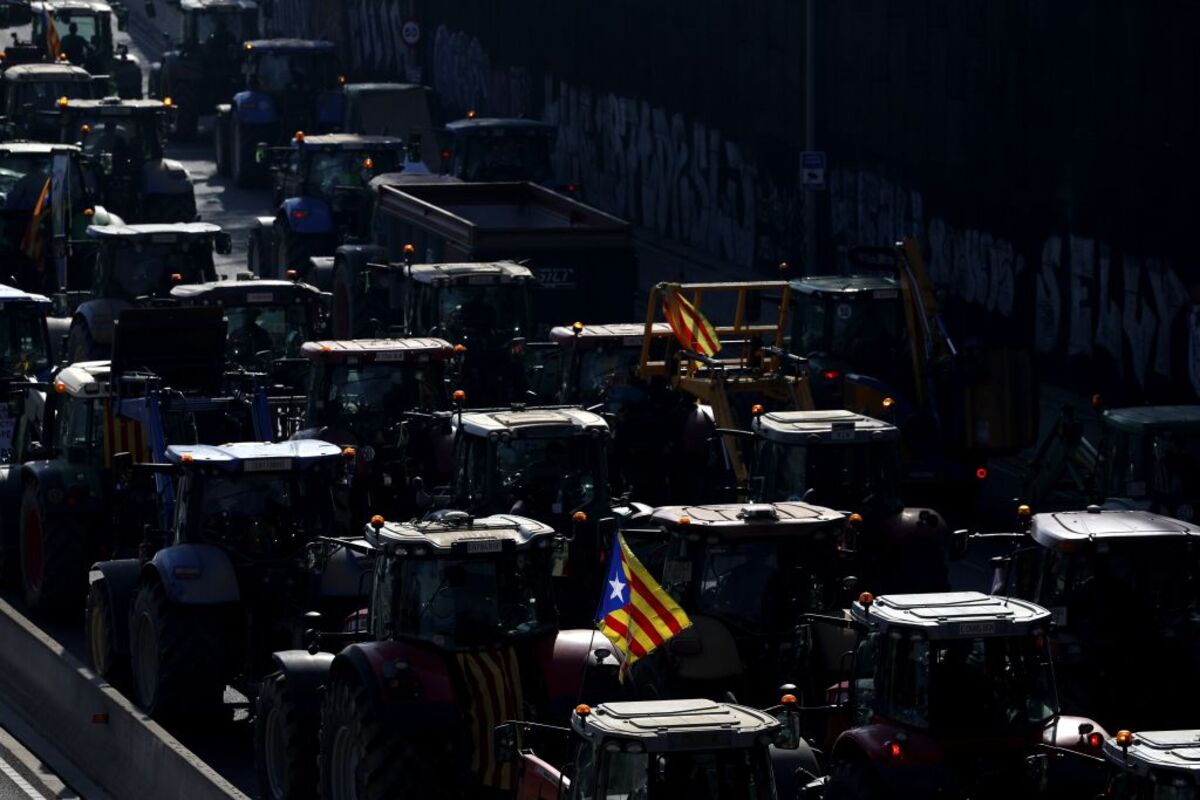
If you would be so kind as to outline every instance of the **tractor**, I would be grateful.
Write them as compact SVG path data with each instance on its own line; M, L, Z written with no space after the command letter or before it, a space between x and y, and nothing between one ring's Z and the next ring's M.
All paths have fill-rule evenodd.
M180 162L165 157L163 148L166 129L175 110L171 100L124 100L116 98L93 100L73 100L60 98L52 111L42 113L57 118L60 124L59 140L65 143L77 143L98 168L100 185L106 206L129 222L146 223L192 222L197 219L196 201L191 176Z
M355 461L349 496L349 515L355 526L363 524L375 513L402 519L408 518L429 503L421 488L426 476L450 475L442 453L449 450L450 424L448 416L447 365L456 354L446 341L432 338L414 339L343 340L304 343L300 355L310 363L304 426L292 437L321 439L353 450Z
M328 535L335 530L333 488L346 474L341 448L320 441L300 442L169 446L163 463L145 466L168 477L174 488L161 499L169 506L166 529L147 527L134 557L97 563L91 568L87 607L88 643L92 665L100 676L119 683L129 678L134 700L154 718L179 722L212 717L223 708L223 691L228 684L253 699L263 676L272 670L272 652L303 646L317 615L335 625L365 602L369 561Z
M539 798L573 800L596 798L705 798L712 800L790 800L795 797L793 773L815 776L819 769L815 755L798 734L799 718L791 696L782 705L763 711L729 703L698 699L610 702L593 707L582 703L572 712L569 728L526 722L507 722L496 730L497 750L516 767L514 800Z
M993 589L1051 609L1057 624L1052 638L1064 704L1069 711L1084 711L1106 723L1125 721L1145 728L1181 725L1200 716L1200 699L1192 689L1190 675L1200 667L1200 625L1196 611L1200 604L1200 526L1144 511L1122 510L1104 511L1094 505L1083 511L1031 514L1027 532L1019 535L1020 546L1011 555L998 557ZM1152 684L1173 698L1170 704L1147 704L1138 693L1138 687Z
M67 361L80 362L106 358L111 351L114 323L121 311L167 298L174 285L216 280L212 251L227 254L231 248L230 236L211 223L178 223L169 225L142 225L90 226L86 233L97 245L91 292L73 311L67 346Z
M422 264L405 263L381 265L348 258L343 247L334 267L333 330L338 337L400 335L440 337L464 347L461 387L475 403L485 406L525 400L524 346L531 331L531 297L536 282L530 269L510 261L482 263Z
M557 129L550 123L525 118L482 118L472 115L445 125L442 158L442 172L468 182L501 182L526 181L555 188L551 156ZM577 186L571 184L562 188L569 194L576 194Z
M238 186L248 188L259 186L267 176L264 147L285 143L297 131L316 133L333 130L342 123L344 97L338 85L345 78L337 74L336 47L332 42L294 39L260 39L242 43L242 71L245 78L244 89L233 95L231 102L216 105L217 118L214 127L216 168L219 174L232 177Z
M129 13L128 9L123 3L100 0L40 0L31 4L32 16L32 40L45 53L49 41L47 23L53 24L60 44L61 53L66 61L86 69L91 75L109 75L121 98L133 99L142 98L142 71L137 59L129 53L127 44L114 44L113 19L118 31L125 31Z
M268 153L271 159L276 208L274 217L257 217L257 225L251 230L248 254L249 269L263 277L282 277L293 270L304 280L313 282L310 258L331 256L346 239L364 240L370 237L371 212L374 200L371 182L376 175L398 172L404 166L407 143L403 138L352 134L307 135L298 130L289 147L271 149ZM331 276L325 289L333 289Z
M99 183L91 162L76 146L18 142L0 143L0 257L0 282L31 292L49 295L91 286L95 244L84 234L89 225L123 225L121 218L97 204L101 199Z
M0 113L4 114L0 127L6 140L21 139L36 141L57 141L60 136L60 125L56 119L42 112L52 112L62 97L72 100L91 99L105 95L107 78L94 78L83 68L63 63L32 63L9 66L0 75Z
M947 497L955 499L955 513L970 514L987 481L989 457L1014 454L1035 443L1039 410L1031 357L1027 351L1009 347L985 348L953 340L940 313L937 296L916 240L905 240L890 247L853 247L848 254L852 263L868 272L862 275L804 277L790 282L794 300L790 348L795 354L808 360L816 404L822 408L842 408L893 422L900 429L905 447L907 495L920 504L946 504Z
M242 42L255 40L258 35L258 6L255 0L180 0L180 31L160 60L151 64L148 77L148 96L158 98L171 97L178 110L174 126L174 137L186 140L196 136L200 117L214 113L218 103L234 94L242 86L241 65L244 52ZM146 7L147 12L155 8L152 0Z
M410 796L432 800L511 790L513 771L496 750L494 728L507 720L564 720L577 703L607 700L617 693L618 658L603 635L592 630L560 630L550 580L557 538L552 528L518 516L473 517L464 512L446 511L422 522L394 523L377 516L367 528L365 551L375 554L370 605L340 636L315 635L308 649L275 653L276 671L264 681L255 716L255 751L262 796L271 799L319 796L379 800Z
M1200 795L1200 729L1135 732L1121 730L1104 744L1103 753L1110 766L1111 778L1103 799L1110 800L1192 800Z
M857 576L863 584L887 593L948 590L948 558L955 543L943 517L934 509L906 507L902 493L903 478L900 432L890 423L843 410L835 410L766 412L755 415L751 428L754 450L750 466L749 499L754 502L806 501L849 512L855 535L854 549L857 557Z
M972 592L874 596L864 591L846 615L815 619L800 626L802 633L820 625L857 632L848 680L831 688L829 773L824 800L872 800L876 798L966 798L1093 797L1103 786L1097 762L1106 733L1094 720L1060 714L1049 645L1051 612L1027 601Z

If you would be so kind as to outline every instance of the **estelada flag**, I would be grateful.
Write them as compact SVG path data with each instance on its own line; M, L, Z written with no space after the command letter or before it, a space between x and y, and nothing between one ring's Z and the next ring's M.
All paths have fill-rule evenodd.
M721 349L721 344L713 327L700 311L680 293L678 284L669 284L660 284L666 320L679 343L685 349L711 357Z
M60 38L55 24L53 15L45 5L43 5L42 13L46 32L46 45L49 58L53 61L59 61L63 52L61 46Z
M29 259L35 263L40 271L44 263L44 238L42 234L42 221L49 210L48 198L51 186L51 178L47 177L33 210L31 218L23 235L20 245L20 249Z
M620 674L622 680L630 667L691 625L691 621L678 604L650 575L618 534L614 539L604 592L597 615L597 627L625 657Z

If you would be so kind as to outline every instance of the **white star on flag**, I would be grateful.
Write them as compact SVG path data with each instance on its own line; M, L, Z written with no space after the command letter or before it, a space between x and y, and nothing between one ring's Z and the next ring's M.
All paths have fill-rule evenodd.
M612 588L612 594L610 599L614 599L619 601L623 600L624 589L627 585L618 578L608 581L609 584Z

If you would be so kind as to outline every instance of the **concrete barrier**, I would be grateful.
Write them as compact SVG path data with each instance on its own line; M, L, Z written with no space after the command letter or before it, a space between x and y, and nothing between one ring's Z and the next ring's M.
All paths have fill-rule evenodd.
M10 706L23 716L38 733L56 745L81 770L114 798L157 800L243 800L247 798L107 683L95 676L68 651L6 603L0 599L0 692Z

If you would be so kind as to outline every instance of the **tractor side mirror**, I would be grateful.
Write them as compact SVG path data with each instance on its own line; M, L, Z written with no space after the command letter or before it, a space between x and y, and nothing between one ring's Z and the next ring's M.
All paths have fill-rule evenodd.
M799 748L801 739L800 722L800 715L793 702L773 708L770 713L782 726L781 731L777 733L773 744L777 749L794 750Z
M144 13L147 18L154 19L157 15L157 11L155 3L151 0L144 4Z
M498 763L511 763L517 760L519 752L519 732L518 723L509 721L497 726L493 731L494 754Z
M111 463L113 472L119 474L125 474L131 471L134 463L132 453L127 451L112 454Z
M228 232L222 231L214 234L214 248L215 252L221 255L229 255L232 251L232 237Z

